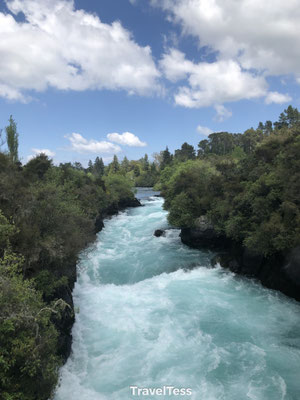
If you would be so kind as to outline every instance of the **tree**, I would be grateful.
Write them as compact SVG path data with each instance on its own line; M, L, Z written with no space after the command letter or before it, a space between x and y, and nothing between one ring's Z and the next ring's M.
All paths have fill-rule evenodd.
M88 163L88 169L87 167L88 172L92 172L93 170L93 163L90 159Z
M167 146L166 149L161 153L162 155L160 166L161 170L163 170L166 166L170 165L173 159L173 157L171 153L170 154L169 150Z
M127 157L125 155L122 161L121 166L121 167L126 174L129 171L130 167L129 161Z
M300 124L300 114L297 108L293 108L290 104L287 109L286 109L280 114L278 122L275 122L274 125L277 129L281 129L285 127L292 127L298 124Z
M193 146L188 144L186 141L181 147L181 149L179 149L175 150L175 159L179 160L177 161L183 162L189 160L195 159L196 155L195 154L195 150Z
M218 155L225 155L231 153L234 147L234 136L231 134L227 132L217 132L209 135L210 145L210 152L211 152Z
M79 171L83 171L84 169L81 163L79 162L74 162L73 164L73 168L79 170Z
M113 174L118 173L120 169L120 165L118 159L119 158L115 155L114 154L113 160L109 167L109 172Z
M25 168L26 174L27 176L31 176L32 180L33 179L35 175L37 178L42 179L46 173L53 165L52 161L46 154L42 153L41 153L27 163Z
M7 144L11 161L15 163L19 161L18 154L18 138L19 134L17 132L17 127L15 122L11 115L9 119L9 124L6 128L5 127L6 131Z
M198 145L198 157L200 157L209 153L210 149L209 142L209 140L205 139L203 140L201 140Z
M103 160L102 158L96 157L93 167L93 172L98 176L102 177L104 174L104 169L105 169Z
M148 155L146 153L145 155L141 160L142 164L142 168L144 171L148 171L150 166L149 163Z

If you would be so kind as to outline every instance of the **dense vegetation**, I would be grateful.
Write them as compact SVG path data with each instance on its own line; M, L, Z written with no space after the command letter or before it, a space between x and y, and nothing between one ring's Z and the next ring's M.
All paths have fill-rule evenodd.
M79 163L55 165L45 154L41 154L31 160L25 165L20 164L18 156L18 134L15 122L11 116L6 132L6 138L2 135L1 144L6 140L8 150L0 152L0 393L3 400L25 400L48 399L57 381L58 369L62 361L59 343L59 328L66 313L73 313L72 307L62 297L71 290L76 277L74 272L78 254L94 237L96 217L111 207L116 210L119 203L133 200L134 196L132 189L134 182L123 173L122 167L118 166L116 160L105 169L105 173L97 169L99 158L86 170Z
M246 130L243 134L234 134L226 132L213 133L199 143L197 157L193 147L186 143L172 155L167 149L162 153L161 176L157 188L161 189L165 200L165 207L169 212L169 220L171 224L181 227L193 227L198 216L205 215L219 233L248 248L255 252L266 256L291 249L300 243L300 114L296 108L289 106L274 124L270 121L259 123L258 128Z
M78 254L95 236L95 219L110 209L115 210L122 204L133 199L133 186L154 186L162 191L171 224L180 227L192 227L199 216L205 215L219 233L265 256L288 250L300 243L300 113L290 105L274 124L270 121L260 123L257 129L252 128L241 134L222 132L213 133L199 143L197 153L194 147L186 143L172 155L168 149L154 155L154 162L150 162L147 155L137 161L130 161L125 157L120 163L116 156L107 167L99 156L85 168L79 163L67 163L57 166L44 154L40 154L23 166L19 160L18 151L19 137L16 124L12 116L5 131L6 135L0 133L0 149L6 141L7 150L0 152L0 394L4 400L45 400L49 398L57 381L58 369L62 362L62 354L59 343L60 327L66 313L70 316L74 311L64 295L71 290L76 277L74 272Z

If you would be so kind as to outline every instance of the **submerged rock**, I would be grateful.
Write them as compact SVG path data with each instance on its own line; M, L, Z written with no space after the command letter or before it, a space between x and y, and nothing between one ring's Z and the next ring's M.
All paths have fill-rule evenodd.
M166 233L165 230L157 229L156 231L155 229L154 236L158 237L165 236Z

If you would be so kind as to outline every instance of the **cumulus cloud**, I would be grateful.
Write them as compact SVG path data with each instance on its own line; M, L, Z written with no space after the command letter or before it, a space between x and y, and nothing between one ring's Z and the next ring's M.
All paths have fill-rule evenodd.
M135 135L129 132L124 132L123 134L113 133L108 134L107 137L110 141L117 143L121 145L125 145L133 147L142 147L147 146L147 143L143 142Z
M291 0L283 2L282 0L263 1L259 0L226 0L152 0L152 4L163 8L169 13L169 17L176 23L180 24L184 34L191 34L198 38L200 46L207 46L214 52L218 52L221 59L238 59L244 69L254 68L260 70L266 70L270 74L288 74L292 73L299 74L300 70L299 60L300 56L299 35L300 16L298 0Z
M300 64L299 27L300 23L299 0L293 0L283 3L279 0L261 2L260 0L226 0L151 0L152 5L162 8L168 12L168 19L181 25L183 34L195 36L198 40L200 50L205 47L205 54L210 54L210 62L202 62L196 63L186 58L185 54L175 49L171 49L164 54L160 62L160 67L165 77L172 82L177 82L181 80L188 80L188 85L182 86L175 95L175 103L190 108L208 106L228 102L265 97L266 104L286 102L292 100L289 95L276 92L268 92L267 77L292 74L300 84ZM211 63L212 55L215 61Z
M288 102L292 100L292 97L287 94L284 94L276 92L269 92L265 99L266 104L276 103L277 104L282 104Z
M267 91L267 83L263 77L254 75L247 71L243 71L240 65L236 61L230 60L221 60L210 63L206 62L194 63L186 59L184 53L172 48L169 53L164 55L160 63L162 69L165 76L172 81L177 81L181 79L188 79L188 86L181 86L175 96L175 103L179 105L191 108L195 108L214 105L217 103L221 104L225 102L236 101L243 99L250 99L260 97L265 95Z
M71 146L71 150L80 153L117 153L121 151L120 146L114 144L106 141L97 141L92 139L90 140L85 139L81 134L77 133L73 133L69 135L64 136L70 141Z
M153 60L149 46L143 47L136 43L129 32L118 22L108 24L101 22L98 16L82 10L75 10L74 1L70 0L6 0L7 7L13 15L0 12L0 96L13 100L26 101L26 90L43 91L49 87L53 87L60 90L73 90L80 91L90 89L124 90L131 94L138 94L145 95L159 90L158 79L160 74L157 69ZM23 13L25 21L20 23L16 18L19 13Z
M238 101L244 99L252 99L264 97L267 104L274 102L280 103L292 100L288 94L281 94L277 92L268 92L268 85L264 75L243 69L238 60L228 59L218 59L214 62L203 62L195 63L187 59L184 53L178 50L173 48L164 54L160 62L160 67L165 77L172 82L186 81L185 85L180 86L174 96L175 104L189 108L197 108L209 106L214 106L217 112L217 120L222 121L230 117L233 114L223 106L223 103Z
M197 128L198 133L205 136L209 136L209 135L214 132L209 128L204 126L198 125Z
M29 161L36 156L40 154L44 154L51 158L55 156L55 152L52 151L48 149L42 149L32 148L31 150L34 154L28 156L27 159Z

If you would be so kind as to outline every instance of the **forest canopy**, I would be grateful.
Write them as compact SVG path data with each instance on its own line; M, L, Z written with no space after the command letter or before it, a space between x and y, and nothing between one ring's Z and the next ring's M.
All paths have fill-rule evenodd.
M172 155L167 148L162 154L161 173L159 182L156 187L161 190L165 200L165 207L169 212L169 220L171 224L180 227L192 227L199 216L206 215L218 232L258 253L266 256L291 249L300 243L300 112L290 105L279 117L275 123L268 121L259 123L257 129L250 128L243 133L218 132L210 134L208 138L199 142L197 155L186 143ZM178 153L186 156L178 157Z

